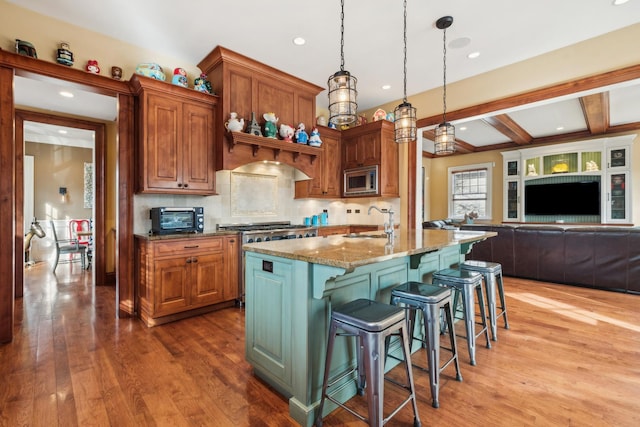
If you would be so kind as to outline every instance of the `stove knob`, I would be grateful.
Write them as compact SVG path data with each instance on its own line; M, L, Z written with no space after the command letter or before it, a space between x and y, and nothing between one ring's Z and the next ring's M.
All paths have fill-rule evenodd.
M269 241L272 239L269 237L265 237L264 241L265 239L265 241Z
M301 234L299 234L297 238L301 238L306 237Z
M256 237L256 242L261 242L262 240L262 238L258 237L257 239Z
M249 238L247 241L247 243L253 243L254 241L254 239L253 238Z
M316 233L315 232L311 232L309 235L309 237L315 237L316 235Z

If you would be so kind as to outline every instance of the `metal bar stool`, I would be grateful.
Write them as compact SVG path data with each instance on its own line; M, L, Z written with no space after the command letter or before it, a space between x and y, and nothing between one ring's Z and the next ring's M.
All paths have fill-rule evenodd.
M467 260L460 264L461 270L474 271L483 275L486 288L485 288L493 341L497 341L497 321L499 317L504 316L505 329L509 329L502 274L501 264L497 263L473 260ZM497 311L496 300L496 289L500 299L500 312Z
M408 321L408 329L412 339L410 345L415 340L420 341L427 351L427 361L428 365L426 369L415 364L412 365L429 373L430 385L434 408L439 408L439 383L440 373L450 364L454 361L456 372L456 380L462 381L460 370L454 329L451 290L444 287L411 281L401 284L393 289L391 295L391 304L395 305L402 304L409 310ZM444 313L450 341L450 348L442 347L451 352L451 356L444 364L440 365L440 318L441 309ZM424 327L424 338L414 336L414 329L417 309L422 311Z
M454 315L456 314L460 295L462 295L463 309L463 317L465 324L467 345L469 352L471 365L476 365L476 341L477 337L484 333L486 337L486 347L491 348L488 330L488 324L485 309L483 293L483 276L477 272L455 269L445 269L437 271L433 275L433 284L449 287L455 289L454 304ZM478 301L482 329L476 333L475 305L474 290L475 290Z
M411 364L409 342L405 312L403 308L365 299L357 299L334 309L331 316L329 336L328 340L321 400L318 409L315 425L322 426L322 412L325 398L336 404L371 426L382 426L411 400L413 406L415 427L421 427L417 406ZM383 414L385 347L385 339L390 336L401 336L406 372L409 385L403 385L392 382L409 391L409 395L386 419ZM357 370L357 381L358 393L362 396L366 390L368 406L368 419L359 414L328 394L328 388L350 375ZM329 376L334 343L336 336L356 336L357 364L355 368L341 375L330 383Z

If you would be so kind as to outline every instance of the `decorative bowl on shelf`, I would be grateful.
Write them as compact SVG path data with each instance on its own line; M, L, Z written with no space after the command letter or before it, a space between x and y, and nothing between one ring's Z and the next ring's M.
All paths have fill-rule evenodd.
M568 173L569 171L569 166L565 160L559 160L554 162L554 164L551 169L551 173L553 174L560 173Z

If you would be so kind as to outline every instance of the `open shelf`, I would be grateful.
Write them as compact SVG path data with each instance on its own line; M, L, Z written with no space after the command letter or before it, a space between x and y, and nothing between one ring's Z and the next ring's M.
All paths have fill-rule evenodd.
M311 164L313 164L318 155L322 152L320 147L312 147L302 144L258 136L241 132L229 132L230 136L228 150L230 154L236 145L241 144L248 145L252 147L254 157L258 155L259 150L264 149L273 151L274 160L278 160L279 155L281 151L290 152L293 154L294 161L301 155L306 155L310 157Z

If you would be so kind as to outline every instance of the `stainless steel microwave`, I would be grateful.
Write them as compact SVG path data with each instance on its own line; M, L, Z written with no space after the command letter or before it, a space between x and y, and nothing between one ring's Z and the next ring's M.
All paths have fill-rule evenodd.
M355 196L374 195L378 194L379 178L378 165L367 166L349 169L345 169L344 174L343 196Z

